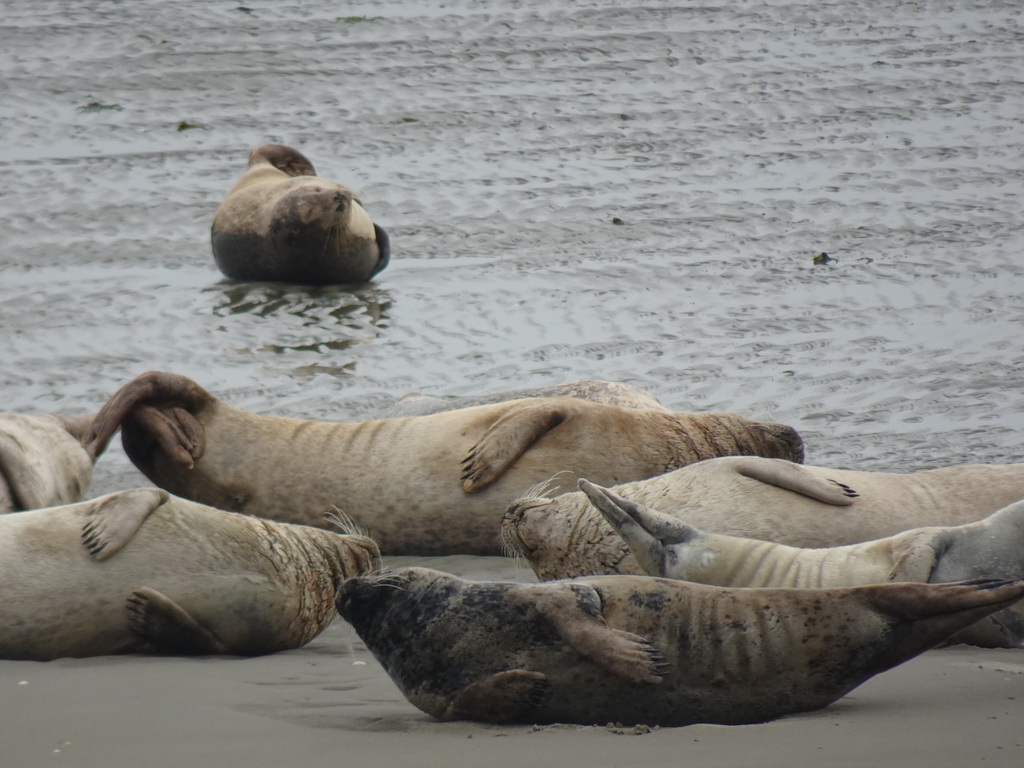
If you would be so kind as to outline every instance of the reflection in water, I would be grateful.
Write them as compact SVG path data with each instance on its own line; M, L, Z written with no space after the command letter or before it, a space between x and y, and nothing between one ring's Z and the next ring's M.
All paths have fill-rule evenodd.
M387 292L373 286L363 286L355 289L342 286L298 286L276 283L225 283L207 288L207 292L223 292L224 301L213 306L214 315L224 317L233 315L248 314L264 317L271 317L288 314L304 319L306 325L320 325L325 315L331 317L339 324L348 324L349 317L358 312L368 317L371 324L376 325L387 318L386 313L391 305L391 299Z
M242 355L300 353L322 355L345 350L359 344L371 343L377 339L381 330L390 326L388 313L392 301L386 292L371 286L352 288L341 286L298 286L274 283L222 283L207 289L207 293L223 295L212 307L212 314L226 321L217 328L231 337L234 351ZM330 364L328 368L341 372L349 369L348 363ZM319 360L308 364L319 367Z

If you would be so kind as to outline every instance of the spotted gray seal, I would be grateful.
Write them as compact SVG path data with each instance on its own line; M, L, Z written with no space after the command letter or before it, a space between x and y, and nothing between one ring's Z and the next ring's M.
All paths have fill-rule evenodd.
M961 628L1011 604L1024 595L1022 581L951 585L893 584L846 589L727 589L645 576L604 576L535 584L471 582L429 569L407 568L381 575L348 580L340 589L337 607L409 701L440 720L469 719L498 723L548 723L682 725L702 722L728 724L753 723L827 706L869 678L931 648Z
M302 526L288 525L222 511L174 497L159 489L134 489L75 504L0 516L0 658L41 660L132 652L262 654L301 646L321 632L333 618L336 592L343 579L379 568L379 551L371 539Z
M279 144L266 144L250 151L247 171L233 187L215 214L211 231L212 248L217 267L231 279L314 284L366 282L386 267L390 257L390 243L386 232L372 221L349 187L316 176L312 163L295 148Z
M619 407L572 398L533 398L421 416L346 423L261 416L232 407L181 375L150 371L122 387L99 412L97 432L105 437L121 426L126 454L152 482L176 494L221 508L308 524L320 524L322 513L333 505L345 511L378 542L385 554L498 554L499 521L506 505L526 488L561 471L555 487L570 490L582 474L607 484L646 477L686 463L718 455L750 453L801 459L803 451L798 433L786 425L761 423L728 413L691 414Z
M645 480L623 484L612 489L615 493L683 520L701 530L804 547L827 547L879 539L916 527L958 525L976 521L1024 496L1024 464L994 465L964 465L903 474L838 470L750 456L710 459ZM594 574L642 572L622 539L591 505L585 494L577 491L549 499L526 496L510 504L502 521L502 535L506 548L525 557L539 578L552 579Z
M75 502L82 498L89 486L95 461L106 447L110 437L100 441L90 438L93 416L67 416L59 414L25 415L5 412L0 414L0 512L19 511Z
M889 582L951 582L989 578L1024 579L1024 500L1010 505L977 522L956 526L916 528L885 538L850 545L820 548L803 548L746 538L705 532L581 479L578 486L626 543L645 574L719 586L824 588L856 586ZM1024 606L1017 605L993 614L959 633L953 640L982 646L1015 648L1024 644Z

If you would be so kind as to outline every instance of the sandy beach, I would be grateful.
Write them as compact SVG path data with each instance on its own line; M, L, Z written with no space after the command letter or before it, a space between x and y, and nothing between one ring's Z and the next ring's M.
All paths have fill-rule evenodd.
M808 463L861 470L911 471L954 464L1024 462L1024 357L1019 344L1024 316L1024 106L1021 9L1016 0L863 4L847 1L714 4L457 0L440 4L391 0L372 3L46 2L6 0L0 30L0 95L3 244L0 260L0 381L5 411L91 413L127 380L151 368L182 373L237 407L274 415L341 420L373 418L404 394L473 395L595 377L646 388L673 410L727 410L793 425L805 436ZM0 663L0 766L57 766L445 765L593 764L1014 766L1024 765L1024 651L954 647L935 650L873 679L827 709L760 725L665 728L645 733L603 726L496 727L434 721L408 704L346 624L339 620L305 648L261 658L112 657ZM393 241L392 264L369 285L315 288L226 281L215 269L208 241L213 212L244 168L249 147L272 141L298 146L324 176L349 184ZM473 578L530 580L527 569L503 558L392 558L388 564L422 563ZM147 484L115 442L98 463L89 496Z

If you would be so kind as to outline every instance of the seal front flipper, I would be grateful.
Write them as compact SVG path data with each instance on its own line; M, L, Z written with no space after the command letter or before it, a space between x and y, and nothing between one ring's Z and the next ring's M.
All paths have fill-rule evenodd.
M540 707L547 695L550 686L547 676L542 673L519 669L515 669L492 674L460 689L453 697L449 705L439 718L443 720L470 719L480 719L494 723L513 722L528 719L530 714Z
M169 494L157 489L135 489L114 493L95 500L86 508L82 532L83 545L94 559L101 561L110 557L127 544L150 514L167 500Z
M158 591L146 586L134 591L127 601L128 621L132 630L154 646L168 651L195 654L210 654L225 653L227 649L222 641L211 631L200 624L185 610L175 602Z
M605 621L601 613L601 600L595 589L579 584L547 584L518 587L509 594L534 604L537 611L549 619L562 639L578 653L609 672L630 682L648 684L660 683L663 675L667 672L666 663L660 652L646 639L638 635L611 627Z
M470 451L463 461L463 489L468 493L479 491L497 480L535 443L547 433L562 423L569 416L564 408L556 405L524 403L511 409L489 426Z
M851 506L859 494L853 489L841 483L819 477L800 465L785 460L756 457L742 457L730 463L733 469L742 476L794 492L825 503L840 506Z

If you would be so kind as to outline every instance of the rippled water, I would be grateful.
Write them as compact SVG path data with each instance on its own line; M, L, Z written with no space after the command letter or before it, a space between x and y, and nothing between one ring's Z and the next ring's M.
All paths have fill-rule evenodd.
M182 372L239 407L261 412L339 420L371 417L407 391L469 395L595 376L646 387L673 409L734 411L793 424L806 436L811 463L862 469L908 470L956 463L1024 461L1021 329L1024 318L1024 58L1020 54L1022 7L1016 0L981 2L797 2L713 4L454 0L446 3L259 3L153 2L73 4L8 0L0 27L1 219L0 319L6 411L94 410L124 381L150 368ZM212 213L244 167L248 147L271 140L297 145L325 175L357 188L369 212L393 237L392 265L369 286L318 289L228 282L215 269L208 242ZM99 462L94 494L137 481L117 446ZM815 266L820 251L836 261Z

